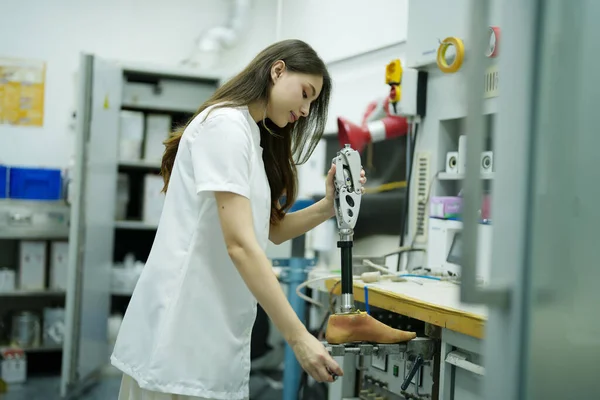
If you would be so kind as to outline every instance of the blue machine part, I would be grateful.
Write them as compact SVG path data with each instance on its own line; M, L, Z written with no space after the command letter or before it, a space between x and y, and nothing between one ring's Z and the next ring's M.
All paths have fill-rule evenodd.
M310 206L314 204L315 202L314 200L310 199L297 199L290 209L289 212L293 212L301 210Z
M6 198L8 194L8 168L5 166L0 165L0 198Z
M281 273L280 279L283 283L288 285L288 299L295 312L303 324L305 324L305 314L306 304L304 300L297 296L296 289L298 285L306 281L308 273L306 269L314 264L314 260L302 258L291 258L288 260L278 260L279 265L288 264L289 268L284 268ZM301 374L302 370L291 347L286 342L284 360L283 393L283 400L297 400Z

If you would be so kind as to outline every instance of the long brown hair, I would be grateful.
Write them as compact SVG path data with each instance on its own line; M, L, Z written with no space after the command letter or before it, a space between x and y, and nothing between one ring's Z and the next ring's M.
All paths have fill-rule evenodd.
M199 114L210 106L223 107L233 107L246 106L255 101L268 101L269 88L272 84L271 75L271 68L279 60L283 60L288 71L313 75L323 76L323 85L320 95L313 103L308 117L301 119L281 129L267 118L259 123L264 164L271 191L271 223L278 223L297 198L297 179L296 166L307 161L321 138L325 128L328 107L332 84L325 64L311 46L299 40L284 40L268 47L258 54L247 67L236 76L220 87L215 92L199 109L189 122L172 133L164 143L166 147L162 161L161 171L164 181L163 193L167 190L181 136L189 123ZM282 195L286 195L284 205L279 205Z

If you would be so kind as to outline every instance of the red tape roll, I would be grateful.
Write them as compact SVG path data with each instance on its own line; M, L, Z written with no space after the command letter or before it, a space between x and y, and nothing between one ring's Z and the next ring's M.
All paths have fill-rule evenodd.
M489 46L486 55L489 58L494 58L498 55L498 51L500 39L500 28L492 25L489 29Z

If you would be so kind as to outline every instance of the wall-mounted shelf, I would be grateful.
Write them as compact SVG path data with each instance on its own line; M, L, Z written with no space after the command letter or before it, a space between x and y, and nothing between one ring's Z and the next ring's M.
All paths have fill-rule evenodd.
M140 230L156 230L159 226L156 224L146 223L142 221L115 221L115 228L119 229Z
M27 231L21 228L14 228L12 231L8 232L0 230L0 239L13 240L68 240L68 230L48 231L43 230L35 231Z
M115 296L130 297L132 296L133 292L134 291L126 291L112 290L111 293L111 295Z
M65 201L48 201L26 200L0 199L0 239L15 240L66 240L69 234L70 208Z
M443 180L462 180L466 177L465 176L464 174L452 173L441 172L438 176L438 179L442 181ZM485 173L481 174L481 179L486 180L491 180L495 177L493 172L491 173Z
M160 162L158 162L141 160L139 161L123 161L119 162L118 166L121 168L128 168L143 169L156 170L160 170L161 166Z
M21 349L27 353L41 353L58 352L62 352L64 346L60 345L40 345L42 346L32 347L23 347L25 348Z
M66 292L64 290L44 289L38 290L19 290L4 292L0 292L0 297L61 297L65 296Z

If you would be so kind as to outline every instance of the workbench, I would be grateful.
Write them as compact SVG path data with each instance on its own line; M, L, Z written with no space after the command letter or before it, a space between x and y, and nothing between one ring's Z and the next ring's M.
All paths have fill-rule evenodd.
M484 327L487 316L487 309L483 306L474 306L460 302L460 286L450 282L418 278L407 278L407 282L398 282L384 281L366 284L359 280L354 280L354 297L356 301L365 303L365 284L368 288L369 305L432 324L462 334L480 339L484 337ZM325 288L329 292L339 280L334 278L325 281ZM333 290L334 294L340 294L340 284Z
M440 355L439 390L439 400L447 400L455 398L469 400L482 398L482 377L486 374L483 365L483 342L485 326L488 314L487 307L462 303L460 299L460 286L451 282L417 278L409 278L404 282L383 281L365 284L362 280L354 280L354 297L357 302L365 303L365 285L368 288L368 305L413 318L442 328ZM318 289L327 293L340 294L339 277L326 280Z

